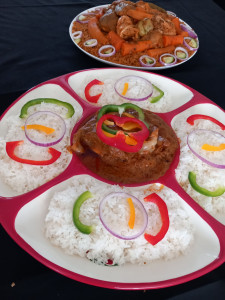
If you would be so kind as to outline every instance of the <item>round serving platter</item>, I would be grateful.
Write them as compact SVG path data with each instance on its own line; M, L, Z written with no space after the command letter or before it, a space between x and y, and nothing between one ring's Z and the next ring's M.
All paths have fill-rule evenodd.
M189 281L201 276L215 269L225 261L225 216L218 220L211 216L190 197L181 187L175 179L175 170L179 162L179 151L177 151L175 158L170 168L165 175L155 181L145 182L139 185L123 185L131 188L144 187L152 183L160 183L172 190L180 196L183 206L190 216L195 231L193 244L188 253L170 260L158 260L145 265L126 264L121 266L110 267L96 264L85 258L66 254L60 248L53 246L44 234L44 221L51 198L55 192L65 189L73 180L92 177L98 185L99 180L108 186L116 183L102 179L84 166L76 155L72 155L67 167L58 176L38 187L24 194L15 194L0 177L0 222L5 229L18 245L40 262L63 275L78 281L97 286L115 289L150 289L161 288L175 285ZM169 125L173 124L175 118L180 117L185 112L189 110L193 113L205 113L210 110L210 115L216 117L221 123L224 119L224 111L210 100L193 89L181 83L163 76L143 71L121 68L98 69L84 70L64 75L40 84L19 97L1 116L0 129L1 135L6 129L5 123L9 117L18 113L25 102L36 97L50 97L69 102L74 105L77 116L76 124L70 128L70 142L72 143L73 134L87 118L101 108L98 104L91 104L81 97L80 87L84 81L91 77L97 78L101 76L108 78L116 76L135 75L141 76L162 87L168 87L168 91L171 95L172 107L166 112L155 112Z
M94 59L112 66L135 69L142 70L160 70L172 68L183 64L190 60L197 53L198 49L194 52L192 56L191 56L187 59L183 61L181 61L173 65L163 66L163 65L159 67L141 67L125 65L117 63L112 62L93 55L87 51L86 51L76 43L72 33L73 24L76 20L78 16L86 13L90 13L92 11L97 9L101 9L106 7L109 5L101 5L83 11L76 16L74 18L71 22L69 28L69 34L71 39L78 49L80 50L87 55ZM192 29L186 22L181 19L179 20L184 23L191 31ZM199 44L199 40L197 36L198 46Z

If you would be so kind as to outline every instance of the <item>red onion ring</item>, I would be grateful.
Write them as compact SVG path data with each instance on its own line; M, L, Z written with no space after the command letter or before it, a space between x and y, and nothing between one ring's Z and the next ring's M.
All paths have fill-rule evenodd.
M182 23L181 22L180 26L182 30L188 32L189 36L190 37L195 39L196 37L197 39L197 34L189 27L186 25Z
M225 165L224 163L220 164L221 163L214 162L204 157L194 150L192 144L193 142L196 146L196 141L200 140L199 139L199 135L198 137L196 136L202 133L205 134L212 134L213 136L217 136L224 139L224 144L225 142L225 137L221 134L217 132L203 129L199 129L191 132L187 137L187 142L188 146L194 155L204 162L205 163L213 167L221 169L225 169Z
M167 11L167 14L172 15L170 16L176 17L176 14L175 13L171 11Z
M190 46L188 42L185 41L187 40L191 40L194 38L188 37L184 37L184 41L183 42L184 44L189 50L194 51L198 49L198 46L195 48ZM197 43L198 44L198 40Z
M173 65L177 63L177 59L176 56L173 55L169 53L165 53L161 55L159 59L160 63L163 65L168 66ZM163 57L165 56L169 56L174 58L174 61L171 63L166 63L163 61Z
M93 15L94 17L95 14L91 12L87 13L83 13L77 16L76 20L75 21L81 24L84 24L89 22L89 19L80 20L79 18L82 16L89 16Z
M134 196L127 193L121 192L114 192L109 194L101 200L99 207L99 216L102 223L105 228L113 235L118 238L125 240L129 240L134 239L138 237L142 234L143 234L147 226L148 222L148 216L146 211L143 205L140 200L135 197ZM113 196L120 196L124 198L132 198L133 203L141 210L143 218L143 223L141 227L139 232L135 234L128 236L124 236L113 231L107 223L106 225L106 221L104 218L103 210L105 205L108 200L109 202Z
M72 35L74 39L80 39L82 36L82 31L75 31L77 32L73 32Z
M147 55L142 55L139 59L140 64L144 67L153 67L156 63L156 62L155 58L151 57ZM149 64L150 63L145 63L144 64L143 59L149 59L153 61L153 63Z
M66 132L66 126L65 122L58 114L48 111L39 111L29 116L26 121L24 127L25 135L28 140L32 143L38 146L44 147L48 147L56 144L60 142L63 138ZM42 142L36 139L32 137L32 129L27 129L27 125L36 124L38 124L46 126L51 127L51 125L47 124L46 116L44 119L46 122L45 124L40 124L40 120L38 120L40 116L42 116L46 115L53 117L56 121L57 126L61 125L60 126L60 132L56 137L52 137L52 139L50 142L46 141L47 142ZM34 121L31 120L34 119Z
M92 47L96 46L98 42L97 41L96 39L90 39L84 42L84 46L88 47ZM91 44L88 44L89 43Z
M152 96L153 90L153 86L152 86L151 82L144 78L139 76L129 75L127 76L125 76L117 80L114 86L114 88L117 94L121 97L127 100L132 101L143 101L147 99ZM140 86L140 88L145 89L144 92L146 93L141 97L140 98L128 97L121 94L123 93L118 90L122 88L122 92L123 91L124 83L127 82L129 83L129 79L131 81L132 79L136 79L135 86L135 88L138 88ZM142 86L139 85L138 84L137 82L138 80L143 82ZM129 88L128 89L129 91Z
M185 60L188 58L188 53L186 49L182 47L176 47L175 52L174 50L174 54L178 60L184 61ZM185 53L187 55L185 56L187 57L183 58L178 57L176 53L177 51L181 51Z
M98 52L99 56L104 57L108 57L113 56L116 52L115 47L111 45L105 45L101 47L100 47ZM102 50L107 49L110 48L112 49L112 52L108 53L102 53Z

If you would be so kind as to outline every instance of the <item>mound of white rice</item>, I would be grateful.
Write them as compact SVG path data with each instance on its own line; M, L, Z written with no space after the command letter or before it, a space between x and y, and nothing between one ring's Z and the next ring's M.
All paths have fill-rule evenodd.
M225 214L225 193L218 197L208 197L201 194L195 191L191 186L188 179L188 174L191 170L196 173L197 183L204 188L212 191L216 189L220 186L225 186L225 170L217 168L212 167L199 159L192 153L187 144L187 135L194 130L201 129L212 130L224 135L224 133L219 126L215 124L208 120L198 120L194 122L194 126L189 125L186 121L186 119L189 115L188 112L184 112L181 117L177 118L173 124L173 128L181 142L180 143L180 151L181 149L179 164L175 172L178 181L188 194L204 208L208 212L216 218L220 216ZM224 155L224 162L225 160L225 149L219 153L214 152L214 154L219 156ZM210 138L209 140L206 135L205 143L210 144Z
M72 118L65 119L66 127L66 133L63 139L58 144L51 146L55 149L61 152L61 155L57 161L50 165L44 166L36 166L17 162L11 159L7 154L5 149L6 147L6 142L24 140L23 144L16 148L16 155L25 159L42 160L46 160L51 158L51 155L47 152L48 147L43 147L37 146L27 140L24 131L20 128L26 123L24 119L19 118L19 110L17 115L13 115L4 120L4 122L7 127L7 134L0 137L0 175L2 182L6 183L16 194L21 194L27 192L36 188L57 176L67 167L72 157L66 148L70 142L70 134L74 125L81 116L82 112L80 108L76 107L75 109L75 113ZM29 115L37 111L51 111L56 113L63 117L68 110L64 107L42 102L42 103L29 108Z
M188 213L184 210L182 200L178 195L165 186L158 194L166 203L168 208L170 223L169 229L164 239L154 246L147 242L143 235L133 240L125 240L117 238L108 232L102 224L99 218L99 203L105 196L112 192L123 192L131 194L141 200L147 211L149 219L146 232L154 235L160 230L161 224L161 218L157 206L152 203L147 203L142 200L151 193L147 191L148 186L131 188L127 187L122 188L117 185L109 185L86 175L80 175L73 178L71 184L64 190L55 193L51 200L45 220L45 235L54 245L60 247L69 255L77 255L87 258L100 264L107 263L108 259L112 260L114 264L122 265L129 262L135 264L145 264L158 259L162 259L169 260L187 252L194 238L193 228ZM74 226L72 218L73 205L78 196L88 190L93 194L93 197L88 199L82 204L80 212L80 218L81 222L87 225L94 225L95 229L92 233L88 235L82 233ZM121 214L127 215L127 208L121 205Z
M159 112L163 113L171 110L173 106L173 102L170 94L167 90L167 87L165 86L162 87L158 82L151 81L151 83L155 85L164 92L164 96L156 103L152 103L148 100L142 101L132 101L126 100L117 94L114 89L114 85L117 80L122 76L118 74L119 75L114 75L109 78L105 78L105 75L98 75L97 78L93 75L87 75L84 80L80 83L79 88L75 91L81 98L86 99L84 91L87 84L93 80L97 79L105 83L102 85L94 85L90 90L90 95L95 95L101 93L102 94L98 101L97 106L102 106L113 103L113 104L120 105L126 102L135 104L139 106L143 109L150 110L154 112Z

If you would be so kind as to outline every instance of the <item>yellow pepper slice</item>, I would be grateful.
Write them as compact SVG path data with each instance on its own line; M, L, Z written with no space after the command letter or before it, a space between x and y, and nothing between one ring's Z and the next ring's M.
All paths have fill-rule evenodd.
M207 144L204 144L202 147L203 150L210 151L221 151L225 149L225 144L220 144L219 146L215 146Z
M47 127L43 125L35 124L30 124L32 125L27 125L26 128L29 129L33 129L45 132L46 134L50 134L54 132L55 130L55 129L48 127ZM24 126L22 126L21 127L24 131Z
M129 86L127 82L124 83L124 88L122 94L124 97L126 94L128 89L128 85Z
M105 120L104 123L105 125L109 126L113 126L116 124L114 122L109 120Z
M127 122L122 125L123 130L128 131L133 130L139 128L137 129L141 129L141 126L139 124L135 124L132 122Z
M126 144L134 146L137 145L137 141L133 138L128 135L126 135L125 142Z
M108 133L108 132L103 130L104 135L108 137L114 138L116 136L114 134Z
M127 134L125 140L126 144L134 146L137 144L137 141L133 138L128 135ZM103 130L104 135L108 137L114 138L116 136Z
M123 115L128 117L135 118L132 114L125 112L123 112Z
M130 218L128 224L131 229L135 228L134 227L135 219L135 208L133 202L131 198L127 198L128 203L130 208Z

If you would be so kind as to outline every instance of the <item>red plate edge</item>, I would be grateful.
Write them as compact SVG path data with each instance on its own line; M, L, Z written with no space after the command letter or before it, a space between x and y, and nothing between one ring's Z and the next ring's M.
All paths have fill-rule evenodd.
M21 205L14 210L8 213L11 220L7 226L8 222L0 221L7 232L16 243L28 253L40 262L57 272L70 278L88 284L106 288L126 290L154 289L167 287L180 284L197 278L213 270L222 264L225 260L225 240L221 238L224 233L225 227L212 217L196 204L198 208L194 209L202 218L202 214L206 216L206 220L203 216L203 218L211 227L217 236L220 242L220 252L218 258L216 259L208 265L201 269L192 273L173 279L163 281L140 283L121 283L98 280L78 274L63 268L49 261L39 254L16 233L14 224L16 216L20 209L28 202L35 198L35 194L39 194L43 193L43 189L45 190L66 179L72 176L73 174L69 176L67 169L63 173L63 179L59 174L56 178L54 185L52 180L31 192L26 193L29 195ZM86 108L89 108L94 113L98 108L84 101L69 87L68 82L69 77L81 72L99 70L97 67L93 69L87 69L66 74L50 80L41 83L25 92L10 105L1 116L0 120L14 104L18 102L22 97L31 91L45 84L56 84L60 86L74 98L82 106L83 114L81 118L77 123L91 112L86 112ZM165 76L146 71L133 69L119 68L103 68L101 69L116 70L114 69L128 70L154 74L176 82L189 90L193 93L193 98L189 101L173 111L166 113L155 113L161 116L166 115L166 121L170 123L174 116L192 106L198 104L209 103L214 105L223 111L224 111L221 107L192 88L180 82ZM0 197L0 205L4 201L4 197ZM21 196L11 197L12 198L18 198ZM190 203L184 199L191 207ZM216 226L217 230L215 230L214 225ZM191 198L193 203L194 200ZM207 221L208 218L210 222Z
M5 227L5 229L14 241L24 250L41 263L62 275L74 280L91 285L106 288L112 289L127 290L140 290L155 289L164 288L172 286L181 284L192 280L202 276L217 268L225 261L222 257L214 260L213 262L201 269L192 273L176 278L168 280L155 282L137 283L121 283L106 281L95 279L85 276L78 274L63 268L49 261L39 254L28 244L15 232L14 223L7 231ZM221 253L218 255L221 256Z

